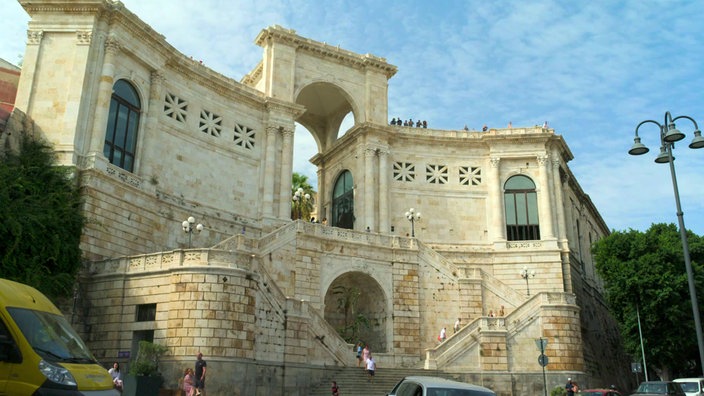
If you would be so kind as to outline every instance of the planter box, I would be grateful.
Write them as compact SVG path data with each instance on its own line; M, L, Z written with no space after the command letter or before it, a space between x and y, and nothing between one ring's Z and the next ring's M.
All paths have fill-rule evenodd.
M123 395L128 396L158 396L161 386L163 382L163 378L159 376L136 376L128 374L124 379L123 384Z

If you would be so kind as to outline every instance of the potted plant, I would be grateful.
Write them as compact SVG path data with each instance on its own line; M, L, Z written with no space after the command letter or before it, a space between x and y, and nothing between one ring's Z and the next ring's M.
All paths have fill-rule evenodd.
M168 351L167 347L147 341L140 341L137 356L131 363L128 371L128 375L124 378L123 387L123 394L130 396L157 396L164 379L158 371L160 357Z

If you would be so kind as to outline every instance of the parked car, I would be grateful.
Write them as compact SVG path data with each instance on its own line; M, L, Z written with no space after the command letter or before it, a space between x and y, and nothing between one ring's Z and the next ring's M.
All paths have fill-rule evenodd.
M622 393L614 389L609 389L603 388L605 389L592 389L584 390L580 391L579 395L582 396L622 396Z
M679 383L683 390L687 396L704 396L704 378L680 378L673 381Z
M451 380L443 378L426 376L408 376L400 381L387 396L496 396L496 393L489 389L481 386Z
M671 381L647 381L641 383L637 389L632 395L636 395L641 396L645 395L650 396L686 396L684 392L679 384Z

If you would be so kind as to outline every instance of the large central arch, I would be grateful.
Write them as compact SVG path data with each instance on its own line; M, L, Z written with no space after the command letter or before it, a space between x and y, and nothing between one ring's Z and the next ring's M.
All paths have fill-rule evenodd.
M350 112L354 114L359 113L351 97L342 89L332 83L324 82L316 82L304 87L298 94L296 98L296 103L304 106L306 110L304 114L299 117L297 121L311 133L315 139L320 152L323 152L334 143L338 136L339 130L343 120ZM355 115L355 123L357 118Z

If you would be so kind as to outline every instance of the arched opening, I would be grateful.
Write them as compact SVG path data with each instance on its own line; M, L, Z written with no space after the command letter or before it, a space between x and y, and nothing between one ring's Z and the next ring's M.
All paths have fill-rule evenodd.
M337 227L350 229L354 229L354 197L353 180L351 172L345 169L338 177L333 187L332 202L332 218L331 225Z
M108 120L105 137L103 153L110 163L128 171L132 172L134 167L136 147L141 107L141 102L136 90L130 83L125 80L118 80L114 85L109 110Z
M338 139L342 124L355 110L349 96L346 92L336 85L326 82L315 82L304 87L297 95L296 103L304 106L307 110L296 120L314 135L319 147L319 151L324 152Z
M386 352L388 348L386 337L386 327L388 315L386 308L386 297L381 287L374 278L364 273L358 272L350 272L341 275L332 282L325 295L325 309L324 316L327 322L334 327L347 342L354 343L361 341L371 346L373 352Z
M505 191L504 195L506 219L507 238L509 241L528 240L539 240L540 236L536 188L534 183L529 177L522 175L516 175L508 179L505 184Z

